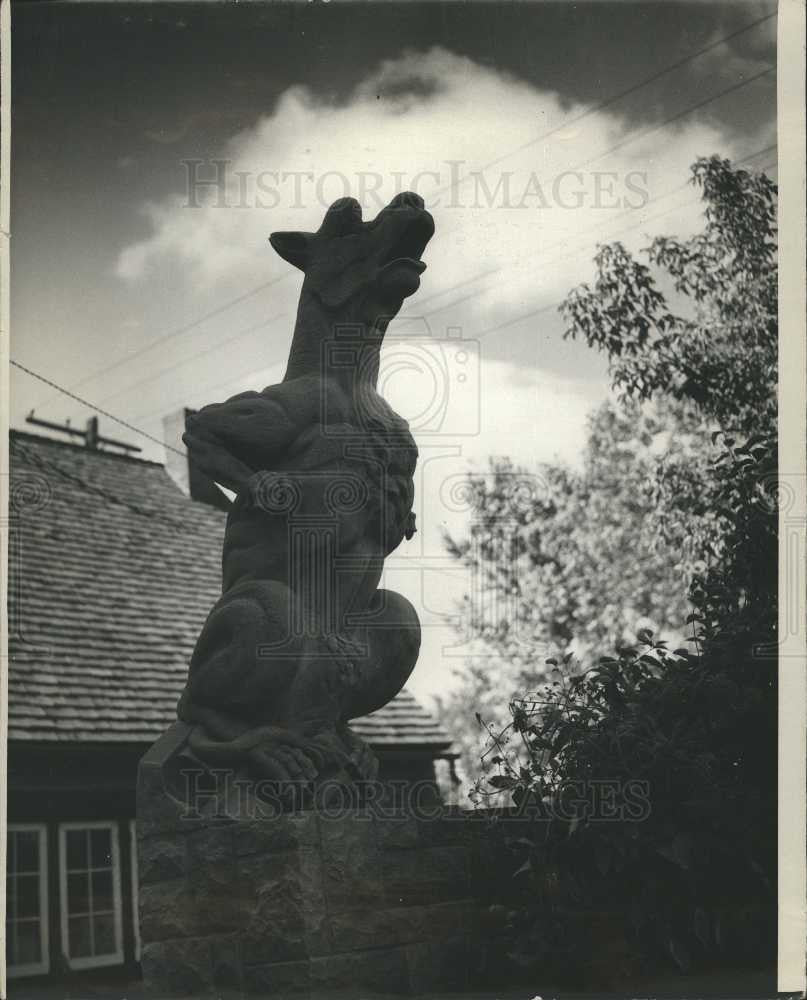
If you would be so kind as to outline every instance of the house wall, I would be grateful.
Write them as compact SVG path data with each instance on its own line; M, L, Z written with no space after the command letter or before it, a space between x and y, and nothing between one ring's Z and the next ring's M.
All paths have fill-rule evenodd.
M65 824L111 823L117 839L120 929L123 964L135 967L137 961L132 862L134 856L135 778L137 765L144 747L107 745L73 747L55 743L41 746L32 746L10 743L8 758L8 822L11 829L18 825L41 824L45 826L47 850L47 925L49 964L48 974L54 976L71 971L65 959L61 914L62 884L60 849L60 829Z

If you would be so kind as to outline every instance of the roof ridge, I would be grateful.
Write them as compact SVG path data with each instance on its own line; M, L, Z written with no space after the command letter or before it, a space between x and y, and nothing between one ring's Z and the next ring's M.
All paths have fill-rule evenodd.
M20 438L39 443L43 442L47 444L95 456L100 456L104 458L144 465L155 466L165 469L165 463L149 459L136 457L132 455L103 450L102 448L90 449L84 445L43 434L38 434L16 428L9 428L9 439Z

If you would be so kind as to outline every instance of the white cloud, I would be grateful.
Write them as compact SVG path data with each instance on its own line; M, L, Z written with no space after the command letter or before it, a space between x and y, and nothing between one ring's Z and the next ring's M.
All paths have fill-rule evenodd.
M490 454L505 454L533 476L539 463L560 460L577 465L585 444L585 417L606 395L605 386L590 386L537 369L526 371L509 362L488 360L480 363L480 398L483 403L479 434L466 436L456 433L429 435L415 433L422 454L416 481L416 502L419 531L412 542L402 544L389 560L385 584L403 593L417 608L423 627L422 652L409 686L421 697L445 691L455 683L453 671L463 663L463 647L457 648L458 638L452 625L452 615L471 583L467 571L454 568L444 552L441 531L446 530L455 538L466 537L471 515L450 489L471 469L485 473ZM427 378L408 378L407 384L390 382L387 397L401 412L408 406L423 413L432 383ZM452 397L449 391L446 412L447 427L467 406L467 400L456 399L457 412L452 414ZM535 478L536 489L540 489L540 477Z
M641 219L639 214L621 217L630 207L682 184L696 155L731 151L725 139L708 126L693 124L658 130L594 162L587 162L625 137L619 119L598 111L575 123L585 107L563 107L557 96L437 47L385 62L357 87L348 103L337 107L318 102L304 86L291 87L280 97L273 113L233 138L225 152L225 194L198 187L190 208L186 194L144 207L154 232L149 237L122 250L116 272L128 280L140 279L169 259L180 264L190 283L235 290L288 265L272 260L265 240L272 229L317 228L326 205L348 191L362 201L369 218L401 188L417 188L433 207L438 233L425 254L432 267L429 287L439 291L496 266L504 276L479 298L480 311L521 306L563 294L579 278L580 254L609 233L607 222L613 218L616 231ZM696 206L675 210L674 220L681 229L694 228L699 217ZM693 196L685 192L659 206L671 210ZM209 162L196 168L200 178L211 178L214 168ZM467 178L451 191L443 190L459 175ZM549 130L558 130L549 139L533 141Z
M184 277L190 297L201 290L214 302L224 302L289 269L267 246L269 232L281 229L316 229L329 202L348 192L361 199L368 219L400 189L418 189L435 215L437 233L424 254L430 266L408 315L426 317L435 305L417 305L435 295L440 306L469 293L478 293L460 309L443 311L438 321L394 325L385 348L384 395L413 422L421 453L418 503L420 534L396 553L388 580L414 601L424 622L424 648L412 685L421 696L444 688L457 661L442 654L453 633L439 618L464 591L463 579L417 569L444 561L439 527L461 533L468 515L447 509L442 488L446 480L467 470L469 460L482 467L490 454L504 452L526 466L558 456L574 462L583 448L586 414L605 394L606 386L550 373L474 356L458 362L456 344L444 337L446 325L461 319L468 347L476 334L515 315L552 304L591 272L589 261L596 242L619 237L632 249L644 244L644 221L650 232L673 231L683 236L698 229L701 214L690 189L661 197L685 182L689 166L698 155L745 156L712 128L683 119L677 128L659 128L599 159L592 159L627 138L619 119L599 111L574 124L585 107L564 107L556 95L437 48L383 63L339 107L319 103L305 87L289 88L271 113L234 138L221 155L229 161L224 197L204 190L192 208L184 195L144 207L153 234L122 250L115 269L123 280L147 288L168 268ZM272 288L272 312L293 314L300 280L287 280ZM226 395L278 379L281 367L232 383ZM471 177L448 192L453 170ZM271 361L285 356L286 340ZM417 427L420 419L440 433ZM468 279L492 271L481 283ZM550 130L557 130L550 138L533 141ZM645 208L629 208L651 198ZM210 177L209 163L199 173Z

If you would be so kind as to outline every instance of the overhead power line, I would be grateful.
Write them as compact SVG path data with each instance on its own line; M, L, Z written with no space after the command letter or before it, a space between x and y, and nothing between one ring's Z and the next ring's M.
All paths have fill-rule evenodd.
M713 50L776 16L774 12L763 16L710 43L651 75L612 95L575 117L521 145L484 165L481 169L485 170L497 165L512 156L610 106L651 84ZM134 353L88 375L72 385L71 389L77 389L91 381L130 362L159 344L190 331L287 277L288 273L269 280L219 306L185 325L158 337ZM453 189L475 173L471 172L433 193L440 194ZM52 395L39 403L35 408L42 408L50 404L56 397ZM599 155L607 155L611 150ZM445 234L438 234L438 238Z
M102 405L112 399L117 399L162 377L221 349L257 330L267 328L287 314L281 313L275 316L251 325L226 339L213 345L204 351L198 352L190 357L183 358L174 364L160 370L98 401Z
M653 83L670 73L674 72L703 55L733 39L776 17L776 11L757 19L701 48L621 91L612 95L573 118L534 138L490 161L480 169L484 171L503 162L510 157L560 132ZM473 171L434 192L435 196L452 190L472 176Z
M265 282L219 306L190 322L157 337L131 354L89 374L72 385L70 389L76 389L134 360L160 344L189 332L209 320L289 277L292 272L288 271ZM56 396L50 396L39 404L36 408L42 408L50 403Z
M18 369L54 389L58 392L135 433L185 458L185 454L156 437L138 427L134 424L115 415L78 395L69 389L38 373L14 359L10 359L10 363ZM554 302L509 318L502 322L481 332L477 336L478 340L489 334L506 328L526 319L534 317L558 308L561 302ZM668 214L668 212L662 212L652 217L643 219L636 225L623 230L616 236L636 229ZM764 154L776 148L774 143L735 162L739 165ZM690 182L686 183L646 203L662 200L683 189ZM432 299L476 279L467 279L462 282L443 292L433 294ZM476 280L497 272L500 269L493 269L478 275ZM676 207L683 208L702 200L700 197ZM235 380L229 378L219 386L230 384ZM775 161L763 165L762 169L775 165ZM439 308L426 316L432 315L443 310ZM245 371L239 378L246 377L250 371ZM238 336L244 335L247 331L242 331ZM451 305L465 300L461 299ZM203 391L213 391L207 388Z
M703 100L680 111L657 124L639 133L632 133L603 152L596 154L570 169L579 170L629 144L644 138L727 95L740 89L773 72L773 67L766 67L765 69L749 77L744 78Z
M170 410L184 401L186 402L203 393L207 394L215 392L224 387L234 385L243 379L267 368L272 366L271 362L267 365L262 365L258 368L253 364L236 376L229 375L223 380L211 385L205 385L193 391L189 397L186 393L182 398L173 400L168 404L163 404L159 409L151 411L147 414L140 414L133 418L137 422L150 420Z
M559 308L563 300L558 301L537 308L508 319L501 323L487 329L476 335L476 340L527 319ZM622 236L668 215L669 209L648 218L644 218L634 225L623 229L611 236L612 240L619 236ZM756 157L777 147L773 145L750 155L741 160L735 161L738 165ZM675 207L681 209L701 202L702 198L698 197ZM660 200L681 190L683 186L650 201ZM767 169L776 164L774 160L771 164L765 164L759 169Z
M570 173L576 172L638 140L645 138L696 111L774 72L774 67L767 67L754 75L742 79L703 100L688 106L659 123L639 132L632 132L608 148L572 166L565 168L565 172ZM456 230L451 229L442 231L436 239L444 238ZM468 177L477 175L483 171L474 171ZM482 170L488 169L487 165Z
M559 300L507 319L477 335L477 339L524 320L555 310L560 304ZM423 315L404 317L399 322L398 326L419 321L426 320L485 291L484 286L464 296ZM219 389L236 384L255 370L254 366L215 384L201 387L198 392L213 392ZM641 209L630 209L574 235L571 239L578 245L581 237L589 235L604 225L609 225L623 217L634 215ZM450 287L429 297L430 300L454 290L476 280L480 280L500 272L502 268L494 268ZM648 217L644 217L636 224L614 234L609 238L614 239L669 214L669 210ZM158 409L139 414L133 420L147 422L182 401L174 400ZM642 208L661 201L691 186L691 179L682 184L647 201ZM732 162L738 166L776 149L774 143ZM542 252L567 245L569 240L560 240L542 248ZM684 208L699 202L702 198L698 197L675 207ZM579 252L580 246L576 245L566 256Z
M730 87L725 90L704 100L697 105L685 109L663 123L648 130L640 136L627 137L621 144L637 139L687 114L699 107L704 106L732 91L738 89L771 72L769 68ZM485 287L481 287L471 291L464 295L432 310L424 315L413 315L402 317L398 324L399 328L408 323L414 323L429 319L441 312L459 305L485 292ZM436 292L419 302L421 306L427 302L440 297L469 284L500 272L502 268L495 268L484 271L470 279L465 279L446 289ZM640 209L628 209L618 215L585 230L581 233L576 233L574 237L575 242L579 242L580 237L590 233L604 225L609 225L617 219L630 215ZM193 358L186 361L182 361L149 377L121 392L108 397L102 402L126 393L130 389L160 377L167 371L173 370L188 362L197 359ZM652 203L663 200L685 189L692 182L688 180L682 184L654 198L649 199L642 207L643 208ZM738 165L772 150L776 148L776 144L772 144L735 162ZM567 240L563 239L542 248L543 253L556 247L566 246ZM605 155L612 150L608 150L597 155L579 166L571 169L579 169L583 166ZM243 331L231 340L250 332L255 327L251 327L247 331ZM222 345L216 345L204 354L210 353ZM644 219L645 223L662 216L657 215L649 219ZM154 415L150 414L142 419L149 419ZM693 202L687 202L683 207L689 206ZM626 231L631 232L637 227L635 226ZM248 370L239 378L249 374ZM229 381L220 384L227 385ZM215 385L214 389L219 387ZM204 355L196 355L199 357Z
M137 434L156 443L185 458L185 454L156 437L85 399L77 395L71 391L13 359L10 359L10 364L23 371L29 375L84 406Z

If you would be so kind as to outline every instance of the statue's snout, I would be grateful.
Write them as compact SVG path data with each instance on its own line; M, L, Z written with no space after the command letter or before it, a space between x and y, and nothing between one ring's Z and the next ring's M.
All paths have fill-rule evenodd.
M389 209L408 208L419 210L425 210L425 203L423 199L419 194L409 191L398 193L392 200L388 207Z

